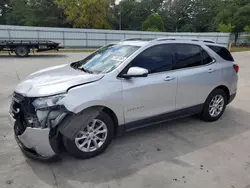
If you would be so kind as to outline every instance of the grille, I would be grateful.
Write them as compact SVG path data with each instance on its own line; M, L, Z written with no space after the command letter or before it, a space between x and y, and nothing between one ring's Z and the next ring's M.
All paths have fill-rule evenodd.
M29 98L15 92L13 95L13 99L11 108L14 115L14 117L17 121L16 122L16 127L15 131L16 135L18 135L23 134L23 133L26 129L28 124L33 125L29 123L30 118L31 119L34 119L36 122L36 113L34 108L32 104L35 98ZM16 113L17 112L19 113Z
M19 94L15 92L14 92L13 96L13 100L18 103L20 103L24 101L25 99L25 97L20 94Z

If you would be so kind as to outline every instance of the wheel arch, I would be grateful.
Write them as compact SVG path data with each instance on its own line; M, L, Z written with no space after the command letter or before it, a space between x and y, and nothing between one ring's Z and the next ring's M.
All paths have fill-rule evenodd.
M118 129L119 123L118 118L114 111L111 109L105 106L93 106L88 108L93 108L97 107L101 108L99 107L103 108L103 111L109 115L113 121L114 125L115 125L114 130L115 128L115 134L116 134Z
M227 86L223 85L221 85L217 87L212 90L211 93L215 90L217 89L221 89L222 90L226 93L227 99L227 104L229 102L230 96L230 92Z
M92 105L94 106L89 106L86 108L81 111L83 111L88 109L95 108L102 109L102 111L108 114L111 118L115 126L114 128L115 130L115 135L117 134L119 125L119 120L117 114L110 108L104 105Z

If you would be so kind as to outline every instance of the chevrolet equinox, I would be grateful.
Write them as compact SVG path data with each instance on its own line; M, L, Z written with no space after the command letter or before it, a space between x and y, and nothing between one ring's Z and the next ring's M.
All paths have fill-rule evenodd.
M127 39L114 44L110 44L101 48L82 60L68 64L53 67L41 70L30 75L17 86L13 94L9 118L13 127L17 143L26 156L42 160L48 160L53 159L59 155L63 147L70 155L80 158L90 158L98 155L106 149L116 135L138 128L185 116L198 115L202 120L210 122L218 120L222 115L226 107L236 97L238 74L239 68L229 51L225 47L208 40L168 38L159 38L157 39Z

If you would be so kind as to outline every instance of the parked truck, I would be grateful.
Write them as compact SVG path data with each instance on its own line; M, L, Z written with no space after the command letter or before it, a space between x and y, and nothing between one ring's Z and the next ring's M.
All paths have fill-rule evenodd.
M0 40L0 51L7 51L9 54L14 53L19 57L27 57L31 51L31 50L33 51L40 52L52 50L57 50L63 47L59 47L60 43L55 42L51 41L44 41L26 40Z

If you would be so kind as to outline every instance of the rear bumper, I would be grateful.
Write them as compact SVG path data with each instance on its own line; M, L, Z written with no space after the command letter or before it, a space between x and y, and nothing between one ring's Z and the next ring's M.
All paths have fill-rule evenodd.
M229 104L235 99L237 93L233 94L229 97L228 105Z
M49 137L50 129L46 129L34 128L27 127L25 131L20 135L16 135L15 133L15 138L19 146L22 151L27 157L43 161L48 161L53 160L58 158L58 156L54 151L51 146ZM10 113L9 116L9 120L14 130L19 126L19 121L13 118L13 117Z

